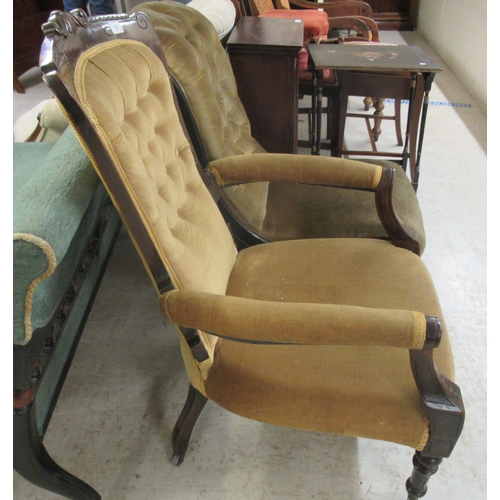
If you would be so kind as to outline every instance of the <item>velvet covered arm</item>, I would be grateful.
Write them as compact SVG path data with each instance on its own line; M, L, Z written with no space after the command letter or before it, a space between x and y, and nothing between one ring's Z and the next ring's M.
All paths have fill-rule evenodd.
M398 217L395 211L392 200L392 193L395 169L358 161L332 157L263 153L264 154L238 155L219 159L210 163L207 168L207 175L211 177L218 187L255 182L287 182L309 184L370 191L375 191L375 204L380 221L394 245L408 249L420 256L420 245L417 232Z
M265 153L260 154L240 155L223 158L211 162L207 169L214 177L219 187L237 184L256 182L289 182L333 186L374 191L380 182L384 167L352 160L330 157Z
M426 318L423 313L411 311L387 309L380 309L330 304L272 302L186 290L175 290L163 294L160 299L160 306L163 315L180 327L199 330L218 336L246 342L260 343L336 345L357 345L395 347L407 349L422 349L426 338Z

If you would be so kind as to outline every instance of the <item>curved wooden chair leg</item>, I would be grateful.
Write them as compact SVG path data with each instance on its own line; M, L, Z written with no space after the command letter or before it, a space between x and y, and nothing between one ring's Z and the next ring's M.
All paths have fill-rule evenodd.
M102 496L89 485L60 467L51 457L43 445L37 429L35 407L33 401L23 408L14 410L14 423L13 428L15 440L13 457L14 469L28 481L42 488L60 495L72 500L100 500Z
M441 458L427 457L422 456L419 452L415 452L413 459L414 468L410 477L406 483L406 487L408 494L408 500L416 500L423 497L427 492L427 485L432 475L436 473L440 464L443 459Z
M190 384L186 401L182 411L174 427L172 438L172 445L174 452L172 459L172 463L177 466L182 463L187 450L192 432L197 420L203 409L208 399Z

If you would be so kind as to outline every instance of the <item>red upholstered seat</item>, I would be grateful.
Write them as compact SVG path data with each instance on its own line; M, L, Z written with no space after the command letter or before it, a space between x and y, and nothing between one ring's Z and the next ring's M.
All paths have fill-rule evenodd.
M297 10L277 9L265 12L259 15L259 17L268 17L294 19L301 19L304 23L304 42L307 43L312 37L323 37L328 35L329 27L328 16L326 12L315 10Z

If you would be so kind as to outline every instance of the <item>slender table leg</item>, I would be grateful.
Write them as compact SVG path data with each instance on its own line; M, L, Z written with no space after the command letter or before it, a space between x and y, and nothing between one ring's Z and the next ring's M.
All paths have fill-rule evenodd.
M316 72L317 87L316 118L316 152L313 154L320 155L321 149L322 126L323 104L323 96L322 92L323 88L323 72L324 71L320 70Z
M316 120L317 112L317 98L318 86L317 73L314 67L311 67L311 59L309 56L309 68L312 74L312 86L311 107L312 111L311 128L311 155L315 155L319 153L317 153L317 118Z
M384 116L383 110L385 109L385 98L381 98L375 97L374 102L375 112L373 113L374 119L374 125L372 130L374 142L377 142L379 137L381 134L381 127L382 119L378 118L380 116Z
M338 105L338 112L333 114L332 115L332 129L331 152L331 156L342 157L346 118L351 72L347 70L341 70L336 73L339 81L339 95L337 99Z
M414 111L415 96L418 73L412 72L412 77L410 89L409 103L408 112L407 125L406 129L404 149L403 148L402 166L403 169L406 173L409 156L409 151L411 131L412 120Z
M425 84L424 89L424 96L420 126L418 147L417 150L416 162L414 170L412 173L412 184L415 191L417 191L420 171L420 162L422 151L425 127L429 101L429 93L436 73L425 72L427 73L422 73L424 80Z

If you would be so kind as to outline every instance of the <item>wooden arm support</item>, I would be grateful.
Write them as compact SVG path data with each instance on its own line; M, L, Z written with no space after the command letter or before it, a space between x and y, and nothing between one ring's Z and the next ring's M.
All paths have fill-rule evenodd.
M395 246L407 249L420 256L420 244L416 231L402 222L398 217L395 211L392 200L392 193L395 173L393 169L389 169L383 168L382 177L375 192L376 205L379 218L384 228Z
M355 16L345 16L341 17L328 17L329 25L329 29L344 30L354 30L358 35L363 37L370 41L372 40L372 31L368 25L364 20ZM322 41L321 39L317 40L321 43Z
M426 331L426 339L422 350L410 350L410 358L413 374L429 419L430 427L429 439L424 449L420 453L421 457L442 458L449 457L461 433L465 418L465 412L460 389L456 384L447 379L435 364L433 358L433 351L439 344L442 330L440 320L434 317L426 317L427 326Z
M361 36L365 38L369 41L376 42L380 42L378 25L371 18L364 16L344 16L340 17L329 17L329 21L330 29L335 29L354 30Z
M321 9L327 12L329 16L334 15L336 11L342 11L347 8L354 8L359 9L358 14L369 16L372 14L372 8L368 3L361 1L348 0L328 1L322 3L306 0L289 0L289 4L306 9Z

